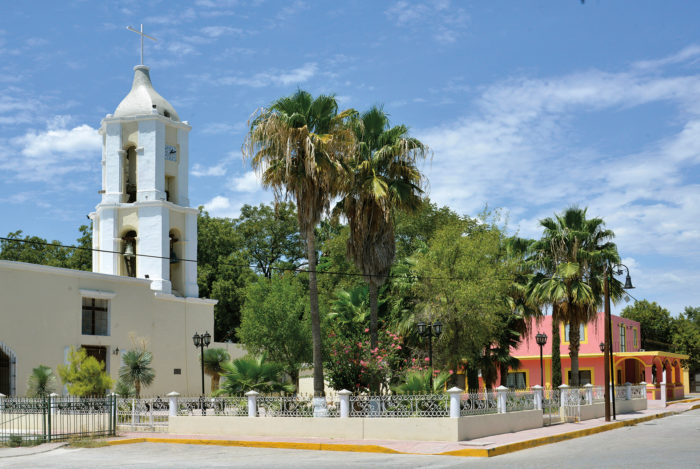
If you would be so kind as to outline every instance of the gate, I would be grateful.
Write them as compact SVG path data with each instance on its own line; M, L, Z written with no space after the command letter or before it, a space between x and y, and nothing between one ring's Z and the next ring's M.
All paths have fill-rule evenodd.
M169 414L169 403L158 396L157 398L119 398L117 405L117 423L122 431L126 427L132 431L146 431L163 432L167 431Z
M577 388L569 388L561 390L561 407L562 417L565 422L580 422L580 408L582 401L585 403L585 390Z
M542 404L543 408L544 425L549 425L561 423L561 415L560 392L558 389L545 389L544 391Z

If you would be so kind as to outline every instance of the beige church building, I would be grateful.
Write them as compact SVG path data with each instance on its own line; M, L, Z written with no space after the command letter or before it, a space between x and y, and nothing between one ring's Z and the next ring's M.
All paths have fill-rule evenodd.
M200 351L193 344L193 334L213 333L215 300L199 298L197 282L197 209L189 207L188 191L189 123L181 120L173 107L152 86L148 66L135 66L132 88L116 109L102 120L100 131L102 138L102 180L101 199L91 217L93 227L93 272L87 272L0 260L0 394L23 396L27 391L27 380L35 366L44 365L53 368L65 363L70 346L85 348L89 354L105 362L107 372L116 382L123 352L132 347L134 337L145 337L153 354L154 382L142 394L163 395L174 390L184 395L199 395L201 391ZM233 344L213 344L209 347L224 347L238 357L241 353Z

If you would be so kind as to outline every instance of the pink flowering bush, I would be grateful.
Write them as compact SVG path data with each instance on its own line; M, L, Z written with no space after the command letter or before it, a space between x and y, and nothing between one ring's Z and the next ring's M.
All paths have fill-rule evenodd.
M372 383L377 383L385 389L400 375L406 363L401 354L403 341L401 337L389 331L381 331L379 335L379 342L377 347L372 349L370 345L369 329L365 329L364 333L357 337L342 337L334 332L329 333L327 340L328 354L328 360L324 365L326 377L331 387L338 390L347 389L356 392L365 392L369 390Z

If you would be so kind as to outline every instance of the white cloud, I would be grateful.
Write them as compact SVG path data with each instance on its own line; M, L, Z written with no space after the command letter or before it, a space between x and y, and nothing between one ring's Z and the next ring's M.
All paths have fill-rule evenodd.
M69 129L58 127L66 120L60 116L47 124L47 129L42 131L30 130L23 135L10 139L8 149L0 158L0 168L13 174L19 179L33 181L57 182L57 178L70 173L90 171L99 163L99 157L101 149L101 138L97 130L87 125L81 125Z
M432 0L420 2L402 0L395 3L385 11L386 16L394 21L397 26L415 29L426 28L437 42L448 44L453 43L462 35L469 21L469 17L465 9L455 5L449 0Z
M239 28L234 28L227 26L208 26L201 29L202 34L212 38L215 38L226 35L238 34L242 34L243 30Z
M281 86L285 86L302 83L309 80L316 75L318 68L316 62L310 62L302 66L288 71L272 70L255 74L251 76L241 75L232 76L217 78L214 82L221 85L231 85L256 87L263 87L272 85Z
M201 132L205 134L231 134L240 133L246 130L246 124L242 122L231 124L219 122L215 122L213 123L209 123L202 126Z
M231 206L230 200L223 196L216 196L204 204L205 210L211 213L219 212L223 210L228 210Z
M262 189L261 181L254 171L247 171L244 175L239 177L235 177L231 179L231 189L236 192L256 192Z
M191 174L196 177L213 176L223 176L226 174L226 170L225 163L220 163L216 165L208 167L204 167L199 164L194 164L191 170Z

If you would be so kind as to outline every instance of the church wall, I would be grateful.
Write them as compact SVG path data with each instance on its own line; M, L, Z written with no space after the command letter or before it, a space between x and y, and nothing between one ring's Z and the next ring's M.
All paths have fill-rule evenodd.
M0 261L0 340L17 354L17 393L24 396L27 388L26 383L32 369L41 364L49 366L55 371L58 365L64 363L69 346L93 345L106 347L108 372L116 381L123 352L132 347L131 336L146 337L154 357L152 365L156 372L155 382L143 391L144 395L164 395L174 390L184 395L199 395L201 391L201 377L199 354L192 341L194 333L213 332L213 306L216 301L191 298L179 298L152 291L149 280L99 274L6 261ZM109 327L107 336L82 335L82 299L83 295L109 298ZM205 390L209 392L209 381L207 377ZM114 353L117 347L121 350L118 355ZM175 374L175 369L179 369L182 374Z

